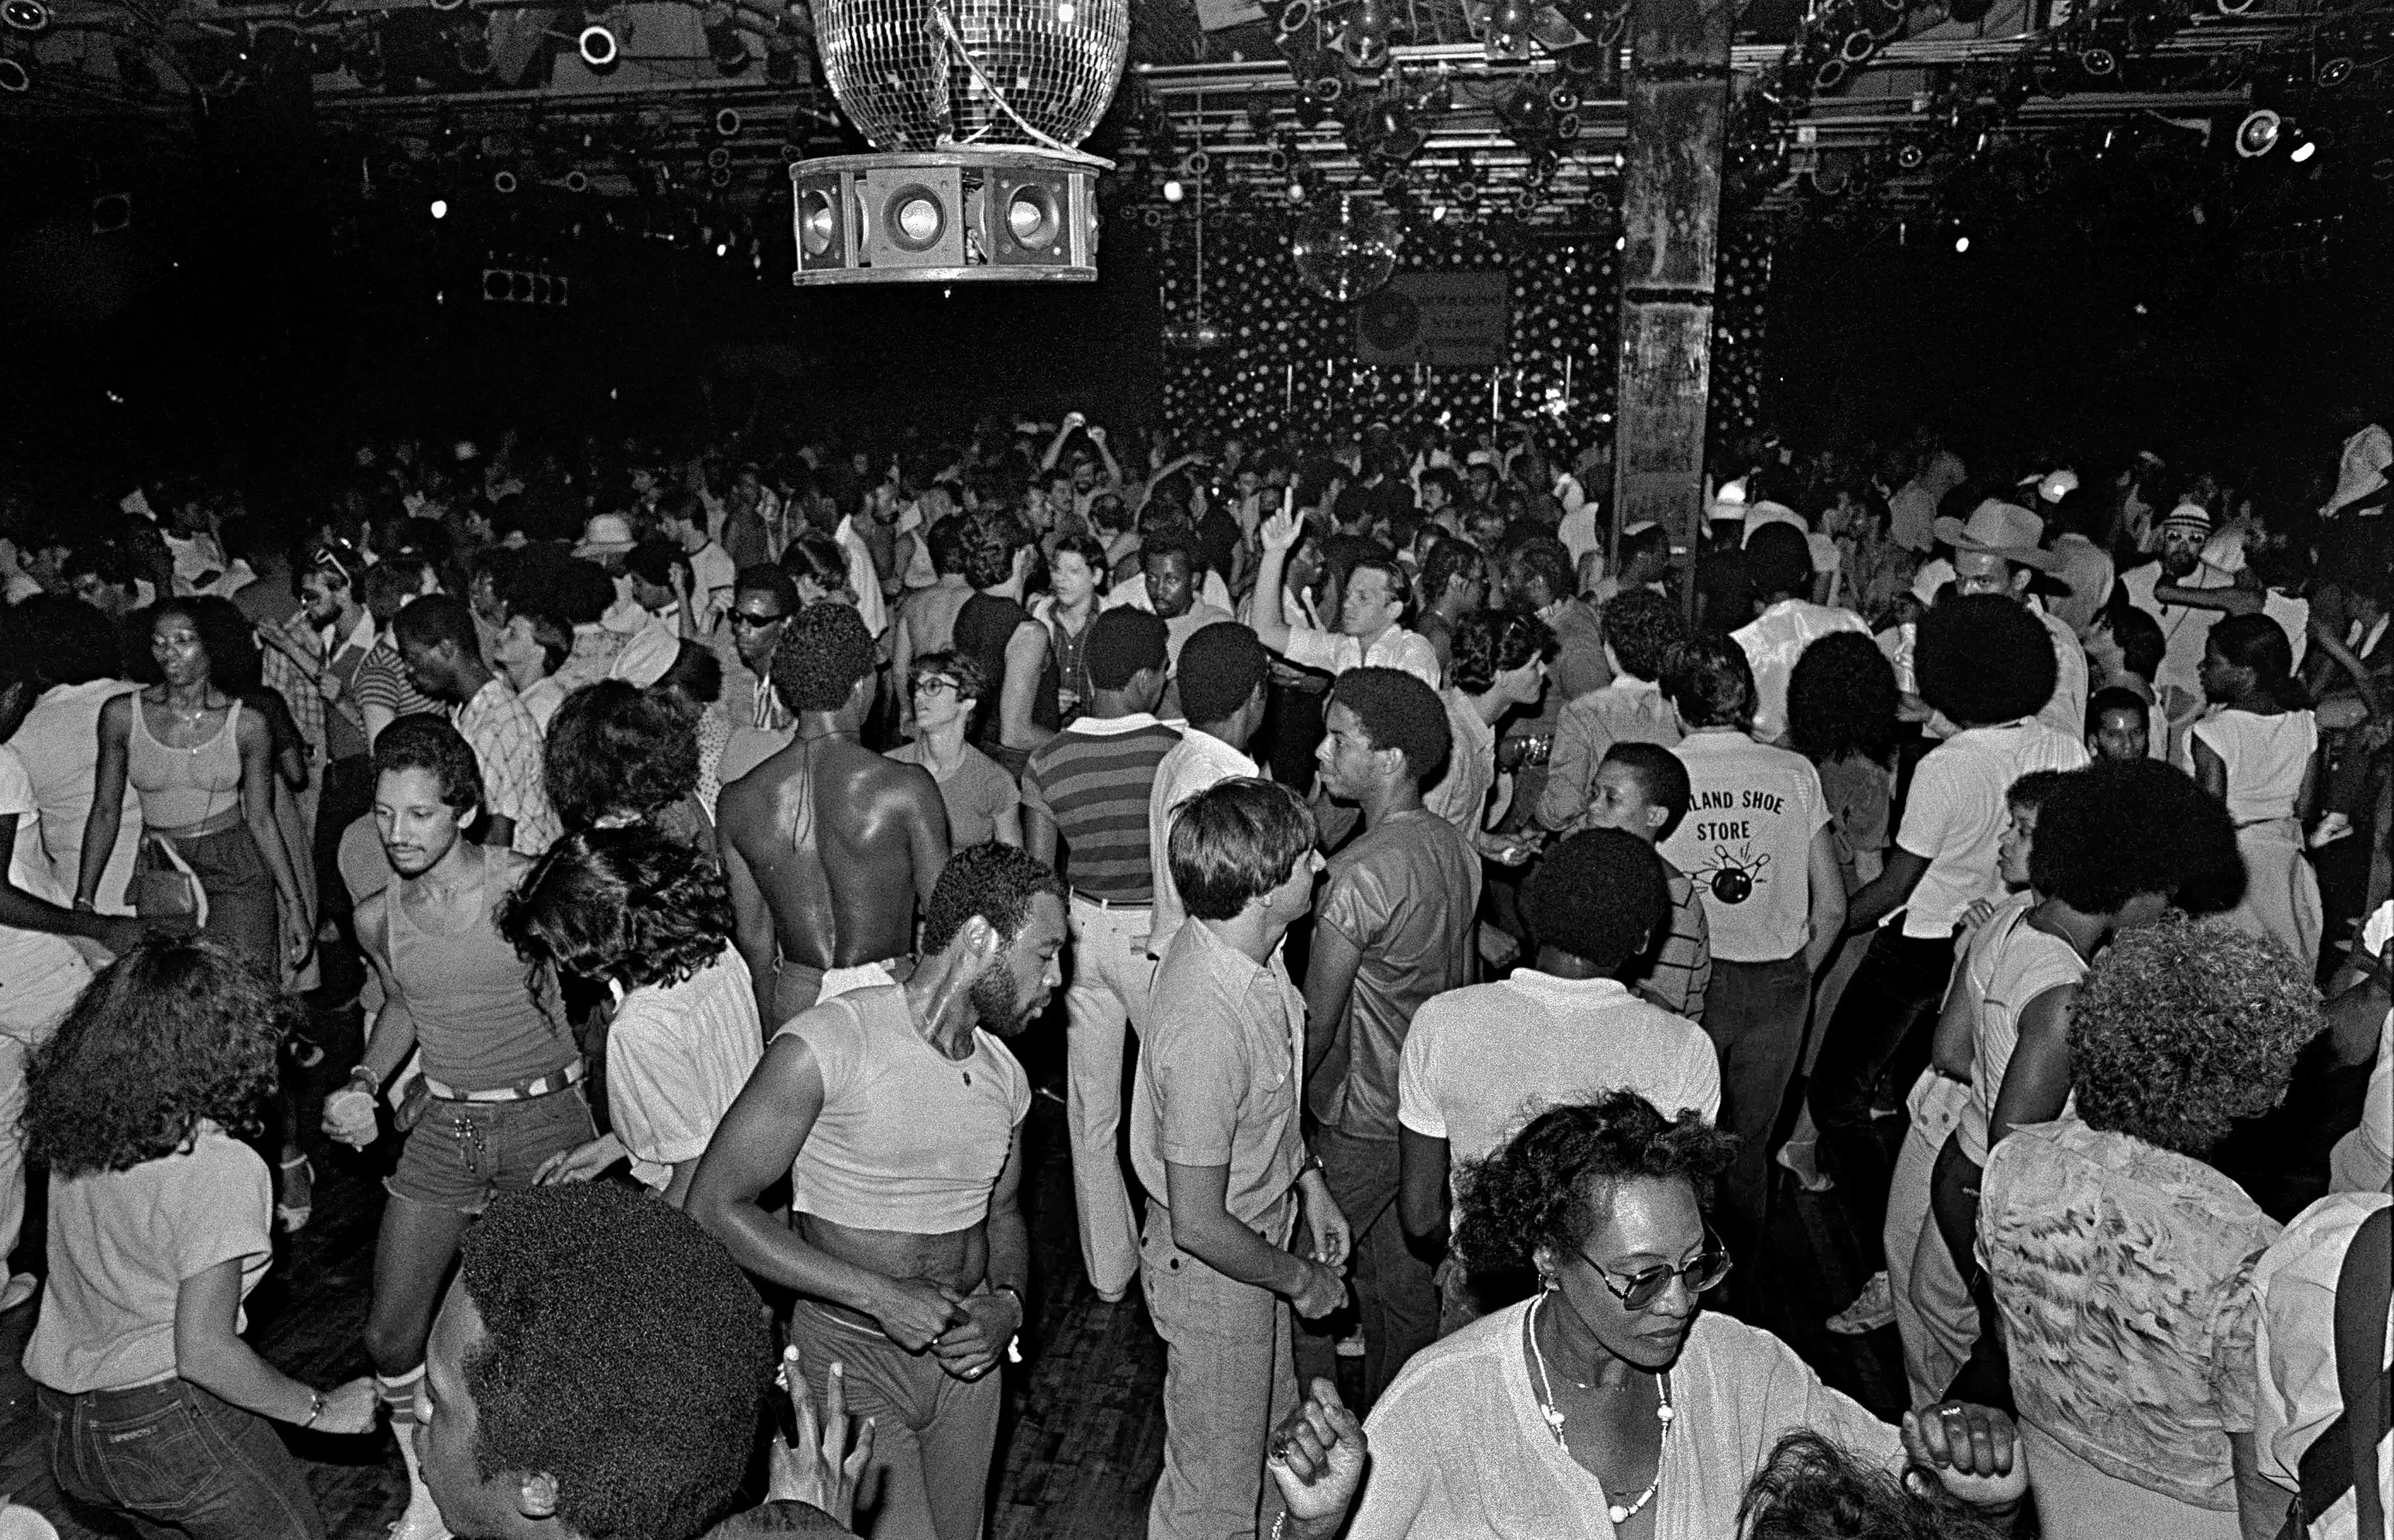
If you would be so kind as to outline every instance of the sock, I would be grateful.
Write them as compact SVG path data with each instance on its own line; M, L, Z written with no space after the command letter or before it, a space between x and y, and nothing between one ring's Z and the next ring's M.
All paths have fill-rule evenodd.
M390 1531L390 1540L449 1540L450 1534L423 1480L414 1442L414 1392L425 1372L421 1364L401 1376L376 1375L377 1389L389 1417L407 1476L409 1492L407 1508Z

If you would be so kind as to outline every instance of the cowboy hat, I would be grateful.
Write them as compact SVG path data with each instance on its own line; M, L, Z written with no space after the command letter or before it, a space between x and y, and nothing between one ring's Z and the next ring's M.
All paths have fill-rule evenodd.
M2035 512L1991 498L1975 508L1966 522L1948 517L1938 518L1933 526L1935 538L1960 552L1988 554L2049 574L2059 573L2066 563L2063 558L2040 546L2044 525Z
M629 552L637 543L628 520L618 514L597 514L586 521L582 540L573 547L572 556L585 559Z

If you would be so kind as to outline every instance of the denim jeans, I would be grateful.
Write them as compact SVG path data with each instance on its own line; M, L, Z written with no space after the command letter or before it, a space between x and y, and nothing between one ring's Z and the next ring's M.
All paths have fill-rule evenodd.
M1772 962L1742 963L1715 958L1702 1026L1717 1051L1722 1099L1717 1125L1739 1139L1733 1164L1723 1178L1717 1229L1732 1254L1757 1257L1769 1191L1770 1137L1789 1085L1802 1055L1811 980L1803 954Z
M860 1502L870 1505L856 1532L875 1540L970 1540L983 1529L988 1482L1003 1398L1001 1371L969 1381L952 1376L930 1353L908 1353L882 1333L801 1297L788 1319L790 1341L801 1349L804 1367L817 1398L826 1395L830 1362L843 1363L848 1414L875 1423L874 1455L859 1490Z
M1809 1098L1825 1162L1863 1237L1880 1239L1892 1171L1874 1131L1871 1112L1873 1091L1883 1071L1892 1070L1897 1086L1906 1089L1927 1060L1927 1022L1935 1014L1949 983L1954 948L1952 937L1910 938L1901 934L1901 919L1879 928L1831 1019L1811 1077Z
M326 1527L299 1466L263 1418L231 1405L189 1381L171 1378L137 1388L71 1394L36 1386L40 1406L50 1426L54 1480L67 1495L127 1517L144 1538L176 1536L197 1540L325 1540Z
M1118 1301L1137 1278L1139 1265L1138 1237L1118 1149L1126 1027L1137 1031L1146 1016L1148 993L1158 965L1148 954L1152 906L1100 904L1075 892L1070 902L1072 980L1066 993L1069 1135L1083 1258L1091 1283L1102 1297Z
M1169 1211L1160 1203L1150 1203L1142 1248L1142 1281L1152 1321L1167 1349L1164 1401L1165 1426L1163 1471L1149 1507L1148 1540L1251 1540L1280 1513L1282 1500L1263 1469L1269 1431L1298 1402L1292 1355L1290 1306L1274 1293L1231 1280L1173 1244Z

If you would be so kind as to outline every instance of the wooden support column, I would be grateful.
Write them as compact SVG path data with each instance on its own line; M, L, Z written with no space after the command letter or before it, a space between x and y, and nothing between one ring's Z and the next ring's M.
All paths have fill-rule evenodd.
M1726 141L1733 9L1730 0L1635 0L1629 28L1634 52L1626 81L1628 135L1623 176L1624 217L1613 544L1627 523L1651 520L1664 526L1675 549L1693 550L1703 513L1707 396L1721 180ZM1681 600L1692 618L1694 591L1691 562L1681 577Z

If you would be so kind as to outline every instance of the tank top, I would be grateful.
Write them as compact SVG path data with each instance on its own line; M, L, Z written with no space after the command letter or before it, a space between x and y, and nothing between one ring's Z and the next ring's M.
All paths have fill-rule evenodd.
M1992 1114L2018 1039L2019 1014L2032 1001L2053 989L2083 981L2088 967L2071 943L2028 924L2029 907L2024 906L2006 916L1999 915L1989 922L1991 931L1983 946L1974 946L1966 961L1965 987L1973 990L1979 1001L1971 1090L1956 1130L1964 1153L1982 1168L1987 1162ZM2065 1100L2062 1116L2074 1112L2074 1094Z
M988 682L985 695L979 704L971 735L975 743L986 749L999 741L1002 699L1006 674L1006 647L1019 627L1033 619L1019 602L978 591L959 608L953 628L953 647L972 655L981 665ZM1052 644L1046 650L1041 677L1033 692L1030 715L1033 727L1050 733L1059 727L1059 691L1061 679L1056 648Z
M560 1025L553 1025L532 993L528 966L499 932L490 878L491 856L484 859L474 921L455 934L425 929L411 918L400 900L401 882L394 881L383 890L391 973L413 1020L428 1075L457 1089L472 1091L505 1087L559 1070L578 1057L574 1041Z
M238 807L242 772L237 730L242 708L237 702L228 710L222 730L201 744L185 747L164 744L156 740L148 727L143 700L137 694L131 701L132 726L128 743L127 776L139 796L143 823L148 831L170 836L198 827Z

